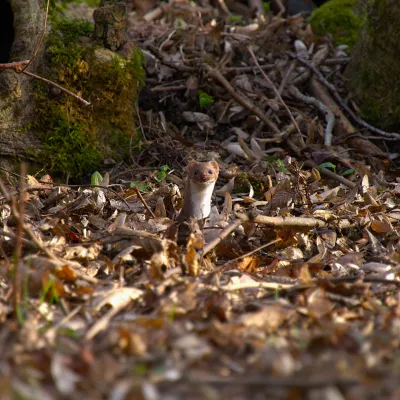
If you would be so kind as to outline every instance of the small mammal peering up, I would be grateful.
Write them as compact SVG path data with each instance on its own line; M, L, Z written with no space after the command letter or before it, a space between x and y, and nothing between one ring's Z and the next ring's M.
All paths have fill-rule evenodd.
M191 161L188 166L188 177L186 183L183 207L177 219L179 224L193 217L197 218L198 220L206 218L209 216L211 209L211 198L219 173L219 168L218 163L214 161L204 162L199 162Z

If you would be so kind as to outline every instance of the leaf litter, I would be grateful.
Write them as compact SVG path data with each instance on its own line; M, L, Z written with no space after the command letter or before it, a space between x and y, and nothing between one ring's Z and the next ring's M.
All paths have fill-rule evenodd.
M2 184L1 214L0 309L1 398L53 399L57 398L158 399L248 398L289 399L359 399L398 398L400 310L399 305L399 182L389 154L358 132L336 95L346 97L343 75L349 55L328 40L315 37L302 15L282 17L269 13L253 18L250 8L240 3L194 3L184 0L166 3L147 2L130 13L129 37L145 54L146 82L139 104L143 141L132 149L134 167L119 163L104 177L94 174L91 185L78 187L56 184L50 177L27 176L26 185L16 185L8 175ZM192 225L184 238L177 238L172 221L181 207L186 165L190 159L218 161L221 171L208 227ZM336 94L306 64L315 67L336 89Z

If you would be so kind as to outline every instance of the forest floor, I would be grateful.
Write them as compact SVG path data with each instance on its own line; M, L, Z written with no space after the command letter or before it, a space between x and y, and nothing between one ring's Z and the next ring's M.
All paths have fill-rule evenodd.
M2 183L0 255L0 399L271 399L352 399L400 399L400 338L399 273L400 191L399 174L391 160L389 137L383 138L361 120L355 98L346 89L345 69L349 61L349 50L334 46L328 38L317 38L303 17L268 13L253 19L252 10L238 1L228 10L222 1L217 8L203 1L202 6L183 0L169 3L141 2L152 9L130 14L129 39L144 52L146 81L139 104L138 123L143 139L131 149L131 164L117 164L102 180L95 173L92 185L76 187L53 184L50 177L29 177L13 187ZM221 170L213 201L214 206L207 227L178 244L170 226L182 203L186 164L191 160L217 160Z

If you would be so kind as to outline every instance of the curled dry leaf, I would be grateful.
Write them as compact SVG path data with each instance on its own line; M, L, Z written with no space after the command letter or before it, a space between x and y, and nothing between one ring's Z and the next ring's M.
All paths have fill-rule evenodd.
M277 304L273 305L264 306L259 310L253 313L246 314L241 317L241 322L245 325L247 329L255 329L257 328L268 333L276 332L283 322L291 318L295 312L293 309Z
M189 275L196 276L199 274L199 265L198 256L195 248L199 248L199 244L201 248L203 243L197 243L197 240L195 234L191 233L190 234L189 239L187 245L187 249L186 258L188 270Z
M334 307L331 301L327 298L325 290L320 288L316 288L311 290L307 295L307 313L314 318L319 319L331 313Z
M214 120L208 115L203 113L198 112L184 111L182 114L183 119L188 122L194 123L198 124L197 125L201 130L208 131L214 128L215 124Z

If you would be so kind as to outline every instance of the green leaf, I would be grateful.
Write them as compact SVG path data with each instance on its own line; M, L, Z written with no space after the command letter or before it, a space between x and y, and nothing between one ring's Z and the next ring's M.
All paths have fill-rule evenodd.
M214 98L203 91L201 90L198 91L200 107L202 108L213 103L214 103Z
M101 174L97 171L95 171L91 176L91 184L94 185L101 185L103 181L103 178Z
M336 171L336 165L332 164L334 163L328 162L326 162L319 165L320 168L332 168L335 173Z
M160 167L160 171L156 174L156 178L158 181L162 181L166 176L167 175L167 171L170 169L168 165L165 165Z
M148 187L147 184L143 183L144 184L139 184L142 182L140 181L133 181L130 183L130 187L133 188L137 186L135 185L140 185L137 188L138 190L143 191L148 191Z
M278 160L275 161L275 164L277 168L280 172L287 173L289 172L286 168L283 160L278 159Z
M350 168L352 169L349 169L343 172L342 175L343 176L349 175L355 172L357 170L354 168Z
M231 15L227 18L227 22L230 24L243 24L243 21L241 16L235 15Z

